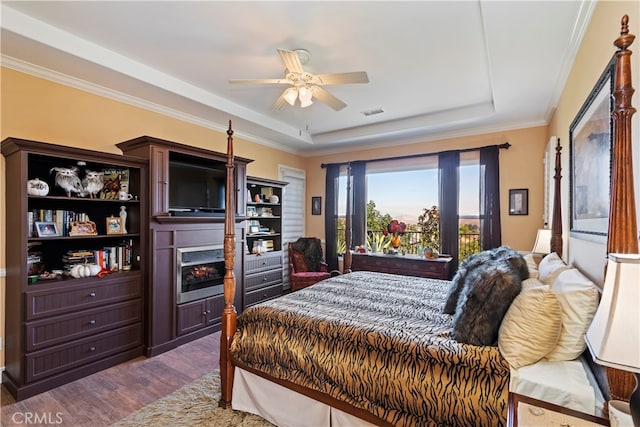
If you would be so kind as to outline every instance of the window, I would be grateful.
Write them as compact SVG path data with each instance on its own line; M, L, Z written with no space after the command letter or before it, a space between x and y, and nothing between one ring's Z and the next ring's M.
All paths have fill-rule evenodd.
M407 223L407 232L402 237L402 250L406 253L417 254L423 247L422 228L419 224L419 216L429 209L439 204L438 159L437 155L413 159L373 162L367 164L366 178L367 194L367 239L366 246L369 251L379 251L389 245L389 239L385 239L382 232L392 218ZM479 153L474 151L461 154L460 165L459 218L441 218L440 221L451 220L458 221L460 240L459 260L480 251L479 226ZM345 241L346 189L346 167L341 173L339 181L337 236L339 254L345 251ZM353 242L355 246L362 242Z

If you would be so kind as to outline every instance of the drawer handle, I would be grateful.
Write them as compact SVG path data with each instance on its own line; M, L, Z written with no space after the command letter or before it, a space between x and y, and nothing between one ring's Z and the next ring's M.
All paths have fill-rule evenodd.
M265 277L262 278L263 282L266 282L268 279Z
M96 347L95 346L91 346L93 347L90 347L89 351L92 352L96 351Z
M207 311L206 310L201 314L204 316L208 315L207 314Z
M95 297L96 295L96 293L94 292L90 292L89 295L89 297Z
M263 297L267 297L268 296L267 293L263 293Z
M92 325L96 324L96 320L91 320L90 319L89 324Z
M262 264L264 266L268 265L267 264L266 261L263 261Z

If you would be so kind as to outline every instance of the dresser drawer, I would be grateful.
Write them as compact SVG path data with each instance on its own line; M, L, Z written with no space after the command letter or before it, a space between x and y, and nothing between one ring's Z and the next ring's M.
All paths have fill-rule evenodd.
M278 284L273 286L260 289L250 292L246 293L245 300L245 307L256 304L263 301L277 297L282 296L282 284Z
M64 372L87 363L142 345L142 325L139 323L115 330L106 332L65 344L57 346L26 355L26 378L27 382L35 381L54 374Z
M281 267L276 270L264 272L260 274L251 276L247 276L245 280L245 286L247 291L261 288L279 283L282 283L283 277L283 271Z
M260 256L250 255L246 256L245 271L246 274L250 274L267 270L278 268L282 268L282 253L279 251L271 254L267 253Z
M61 343L142 321L142 301L138 299L98 308L31 322L26 324L26 351L30 352Z
M79 310L141 297L142 293L142 282L139 273L122 280L98 279L88 285L87 283L71 286L65 286L26 292L26 320L30 320L60 314L64 314L72 310Z

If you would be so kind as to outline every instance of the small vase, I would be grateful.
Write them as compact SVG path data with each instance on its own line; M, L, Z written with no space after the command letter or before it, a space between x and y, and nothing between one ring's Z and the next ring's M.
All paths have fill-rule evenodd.
M401 244L401 241L400 236L394 235L393 235L391 239L391 244L395 251L397 252L397 251Z

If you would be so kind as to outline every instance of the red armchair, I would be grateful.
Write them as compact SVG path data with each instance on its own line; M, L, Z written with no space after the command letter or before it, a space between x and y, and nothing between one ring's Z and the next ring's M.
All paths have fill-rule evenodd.
M294 242L290 242L288 247L289 253L290 283L292 292L307 287L332 276L327 270L327 265L324 261L320 240L316 238L301 238Z

